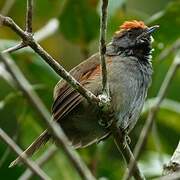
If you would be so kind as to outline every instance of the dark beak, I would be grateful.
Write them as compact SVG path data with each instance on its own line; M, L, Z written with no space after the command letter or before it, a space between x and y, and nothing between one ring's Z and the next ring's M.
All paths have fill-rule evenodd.
M159 29L159 25L157 25L147 28L147 32L146 30L145 34L152 34L158 27Z
M159 29L159 25L155 25L155 26L150 27L145 30L145 32L138 36L137 39L141 39L143 37L148 36L146 35L150 36L158 27Z

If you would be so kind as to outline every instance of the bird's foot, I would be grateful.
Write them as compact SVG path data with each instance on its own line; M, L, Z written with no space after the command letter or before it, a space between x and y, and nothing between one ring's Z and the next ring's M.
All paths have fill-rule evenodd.
M128 145L129 144L131 143L131 139L128 135L128 134L125 135L125 139Z
M128 145L131 143L131 139L128 135L126 131L124 134L124 138L123 145L125 149L127 146Z

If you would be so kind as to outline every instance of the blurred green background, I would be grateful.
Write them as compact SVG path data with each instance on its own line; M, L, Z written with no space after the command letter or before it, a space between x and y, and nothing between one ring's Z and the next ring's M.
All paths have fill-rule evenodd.
M36 32L45 27L50 20L51 24L49 29L58 28L55 32L42 40L40 44L56 59L68 70L76 65L92 54L98 51L100 1L96 0L39 0L34 2L33 32ZM163 80L174 58L175 54L172 51L165 59L160 60L159 55L167 48L171 46L176 40L180 38L180 0L153 0L149 1L143 0L109 0L109 8L107 38L109 42L113 34L124 20L136 19L145 21L149 25L159 24L160 28L154 35L155 40L153 46L155 50L153 53L153 63L154 71L152 84L148 94L147 107L152 104L152 100L157 94ZM139 162L142 170L148 179L161 175L163 164L167 163L177 145L180 135L180 69L176 74L168 90L167 95L155 120L155 125L148 138L147 144L142 150L142 154ZM18 90L14 89L12 81L8 74L4 69L0 61L0 126L24 149L42 132L45 127L40 118L28 103ZM18 65L36 90L49 110L51 109L53 89L59 78L34 52L27 48L12 54L12 58ZM126 165L121 155L117 150L111 137L104 142L78 151L83 159L97 177L103 177L113 180L120 180L125 169ZM63 151L59 150L43 167L46 173L53 179L78 180L79 176L69 162ZM8 148L4 143L0 142L0 177L5 177L6 180L18 179L25 169L25 165L9 169L8 165L16 156ZM24 27L26 6L26 0L15 0L7 15L11 17L22 27ZM16 44L19 39L11 30L5 27L0 27L0 49L3 50ZM138 139L139 135L147 116L147 109L145 108L138 123L130 135L131 139L131 148L133 149ZM51 142L34 155L33 159L39 157L51 144ZM0 0L0 11L7 14L4 7L8 0ZM31 179L38 179L35 176Z

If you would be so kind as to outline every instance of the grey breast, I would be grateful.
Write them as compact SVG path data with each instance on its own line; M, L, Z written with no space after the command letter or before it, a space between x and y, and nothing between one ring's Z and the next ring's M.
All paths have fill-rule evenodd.
M118 120L118 124L122 129L126 129L129 131L133 128L136 123L141 111L147 94L147 90L151 81L151 73L152 75L151 65L144 64L140 62L137 58L133 57L128 57L114 56L112 62L112 69L114 70L109 71L109 76L111 83L110 89L112 96L112 100L113 108L116 113L117 118ZM116 73L112 74L112 71Z

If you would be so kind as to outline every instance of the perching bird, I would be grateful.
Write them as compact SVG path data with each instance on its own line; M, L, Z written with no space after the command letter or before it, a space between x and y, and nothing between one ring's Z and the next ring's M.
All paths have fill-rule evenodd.
M118 118L117 125L128 133L134 127L140 115L147 93L148 88L151 82L152 69L151 60L151 35L158 26L147 27L142 21L125 21L120 27L120 28L114 35L111 42L107 45L106 58L108 77L111 101L111 105L117 120ZM111 133L109 129L101 125L100 122L99 110L93 105L87 102L87 100L83 97L63 80L60 80L57 84L54 90L54 101L52 109L52 115L55 121L56 121L60 124L71 143L75 148L81 148L86 147L106 137ZM86 88L96 95L102 94L102 89L100 57L99 53L92 56L78 65L70 71L70 74ZM32 155L41 145L46 143L52 137L49 131L45 130L27 149L25 152L28 156ZM13 165L17 164L20 160L18 157L13 163Z

